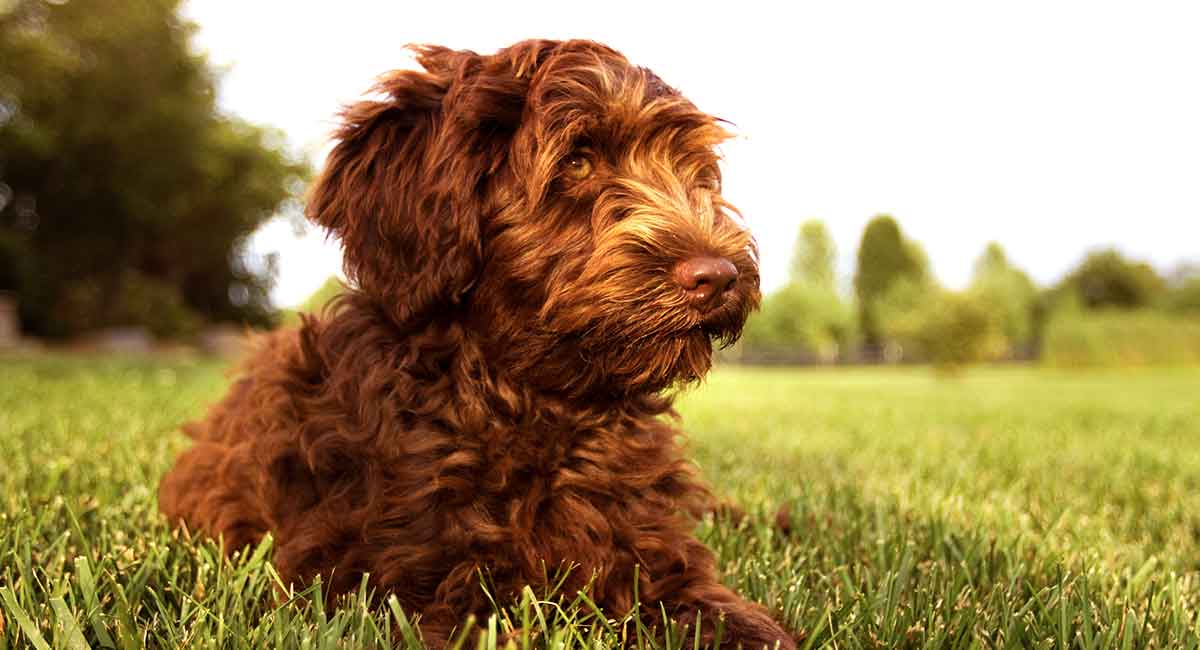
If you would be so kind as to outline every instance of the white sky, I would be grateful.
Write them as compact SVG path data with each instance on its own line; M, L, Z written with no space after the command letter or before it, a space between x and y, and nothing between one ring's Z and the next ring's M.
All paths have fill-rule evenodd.
M425 3L190 0L186 13L201 26L195 43L225 69L219 102L229 112L283 129L296 148L318 157L339 104L353 100L384 70L411 65L401 47L408 42L435 43L487 53L527 37L588 38L603 41L656 72L703 109L736 123L739 139L725 146L725 193L746 215L761 244L764 284L771 289L784 282L792 243L801 220L816 217L829 224L840 251L839 272L848 279L863 226L874 213L891 212L908 235L923 244L941 281L953 287L966 284L973 261L990 239L1002 242L1012 259L1042 283L1054 282L1089 249L1112 244L1165 270L1185 259L1200 260L1200 2L967 2L677 3L641 2ZM341 266L337 251L317 230L299 239L285 223L267 225L254 241L256 251L281 253L280 278L274 298L280 305L296 304Z

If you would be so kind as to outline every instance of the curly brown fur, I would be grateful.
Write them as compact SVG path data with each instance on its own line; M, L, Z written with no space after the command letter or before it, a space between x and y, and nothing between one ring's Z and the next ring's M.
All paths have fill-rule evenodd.
M477 572L484 568L502 597L528 585L541 586L560 564L574 564L566 589L589 587L592 599L617 616L633 607L635 588L651 617L660 604L685 624L700 615L705 636L723 614L726 645L793 647L793 641L766 612L720 584L713 554L693 536L694 516L714 503L680 450L667 388L703 377L710 365L712 342L732 342L759 298L755 245L721 195L715 146L728 136L718 123L656 77L605 46L587 41L525 41L490 56L435 47L416 48L423 71L393 71L377 84L378 98L348 107L326 165L309 198L308 216L341 238L353 289L319 320L267 337L229 393L205 418L184 428L196 442L161 482L160 505L169 518L240 548L272 532L279 575L298 584L321 575L332 597L356 588L365 572L378 593L395 594L406 609L419 613L425 638L438 646L466 615L491 611ZM697 304L672 276L677 263L697 257L724 258L737 269L737 283L715 303Z

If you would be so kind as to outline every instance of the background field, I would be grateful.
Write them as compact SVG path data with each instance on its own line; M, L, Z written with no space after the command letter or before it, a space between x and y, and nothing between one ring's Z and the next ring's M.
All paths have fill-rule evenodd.
M1187 368L1079 373L1013 367L973 369L959 380L940 379L925 368L772 370L725 367L678 402L697 461L718 491L743 505L754 515L745 523L705 522L699 531L721 555L730 584L773 608L814 647L1196 647L1200 639L1200 370ZM416 640L406 617L387 600L372 608L362 596L331 612L305 597L280 606L272 598L269 543L232 563L219 561L217 548L172 536L155 511L155 484L185 442L174 429L223 391L223 366L196 360L0 358L0 648L49 647L370 647ZM599 619L583 597L531 593L498 607L498 617L471 623L483 645L502 644L506 630L523 629L512 641L520 647L637 641L637 627L614 611ZM795 531L789 537L768 525L777 507L791 506Z

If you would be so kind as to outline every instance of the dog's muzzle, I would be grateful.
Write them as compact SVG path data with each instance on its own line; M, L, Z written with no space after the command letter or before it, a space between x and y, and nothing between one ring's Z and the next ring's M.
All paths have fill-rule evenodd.
M673 278L684 291L692 305L701 311L706 312L722 304L727 293L736 285L738 274L736 266L728 259L712 257L695 257L682 261L676 265L673 272Z

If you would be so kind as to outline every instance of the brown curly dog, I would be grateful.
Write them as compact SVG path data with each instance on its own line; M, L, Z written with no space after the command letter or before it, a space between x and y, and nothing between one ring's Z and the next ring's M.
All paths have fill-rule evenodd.
M323 317L266 338L226 398L186 431L195 441L160 484L160 508L173 521L223 540L231 551L273 533L276 565L283 580L303 583L320 574L332 596L357 588L364 573L379 594L392 594L419 618L427 643L440 646L467 614L487 615L493 607L480 586L480 569L489 575L498 597L509 597L526 585L543 586L558 566L573 564L565 589L581 590L617 617L631 610L636 592L651 619L661 610L711 637L723 615L723 645L794 647L793 640L761 605L748 602L720 583L713 553L694 537L695 517L714 502L679 449L667 388L701 378L710 367L713 342L731 343L760 299L755 243L721 196L716 145L729 136L718 123L649 71L594 41L524 41L490 56L432 46L415 48L424 71L394 71L378 81L376 98L346 108L323 173L310 192L307 215L340 238L353 288Z

